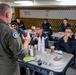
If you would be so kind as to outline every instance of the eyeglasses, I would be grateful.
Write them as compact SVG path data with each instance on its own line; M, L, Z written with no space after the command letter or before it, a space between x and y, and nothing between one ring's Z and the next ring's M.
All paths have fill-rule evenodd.
M40 30L40 28L36 28L36 30Z
M71 33L73 32L67 31L64 32L67 33Z

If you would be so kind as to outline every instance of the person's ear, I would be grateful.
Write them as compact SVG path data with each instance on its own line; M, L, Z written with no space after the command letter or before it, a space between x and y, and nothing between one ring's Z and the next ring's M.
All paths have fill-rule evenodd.
M73 31L72 34L70 35L73 35Z
M10 13L6 12L6 18L9 18L9 14Z

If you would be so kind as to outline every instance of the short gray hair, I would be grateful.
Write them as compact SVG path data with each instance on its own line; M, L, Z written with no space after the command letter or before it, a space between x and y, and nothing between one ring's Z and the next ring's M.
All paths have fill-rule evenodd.
M11 9L11 5L10 7L9 5L5 3L1 3L0 6L0 16L2 16Z

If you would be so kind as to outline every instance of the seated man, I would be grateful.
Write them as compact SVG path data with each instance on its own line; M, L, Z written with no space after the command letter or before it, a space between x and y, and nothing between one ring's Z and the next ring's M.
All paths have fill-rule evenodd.
M52 36L51 38L52 32L52 28L50 23L49 23L48 19L44 19L44 23L43 21L42 25L44 32L48 32L47 33L49 40L52 40Z
M66 28L71 27L69 23L68 24L68 20L69 19L65 18L63 19L63 23L61 23L60 28L60 33L63 34L64 34L64 33L66 29Z
M19 28L17 23L16 22L12 22L11 25L11 27L15 29L19 34L21 38L23 44L24 42L23 38L22 40L22 36L23 34L26 38L26 33L23 31L25 30L23 30L20 28ZM20 71L21 75L25 74L26 72L24 67L20 66Z
M17 23L16 22L12 22L11 25L11 27L15 29L15 31L16 29L19 34L21 38L23 44L22 34L23 35L26 37L27 34L24 32L25 31L19 28Z
M38 44L38 37L42 37L40 38L44 37L45 41L45 48L49 48L49 40L47 34L46 35L43 31L43 29L41 25L37 25L39 26L36 26L36 33L32 39L31 38L31 43L29 44L33 45Z
M18 25L18 27L24 30L26 29L26 28L23 21L21 20L19 19L21 18L17 18L17 19L13 21L16 22Z
M57 50L61 50L65 52L74 54L76 49L76 40L74 36L72 28L68 27L70 28L66 28L65 32L65 36L60 39L57 44L56 48Z

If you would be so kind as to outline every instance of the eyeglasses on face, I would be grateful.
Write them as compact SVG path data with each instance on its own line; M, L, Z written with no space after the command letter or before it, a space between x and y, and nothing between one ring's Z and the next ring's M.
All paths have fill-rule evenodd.
M65 31L65 33L73 33L70 31Z
M40 30L40 28L36 28L36 30Z

